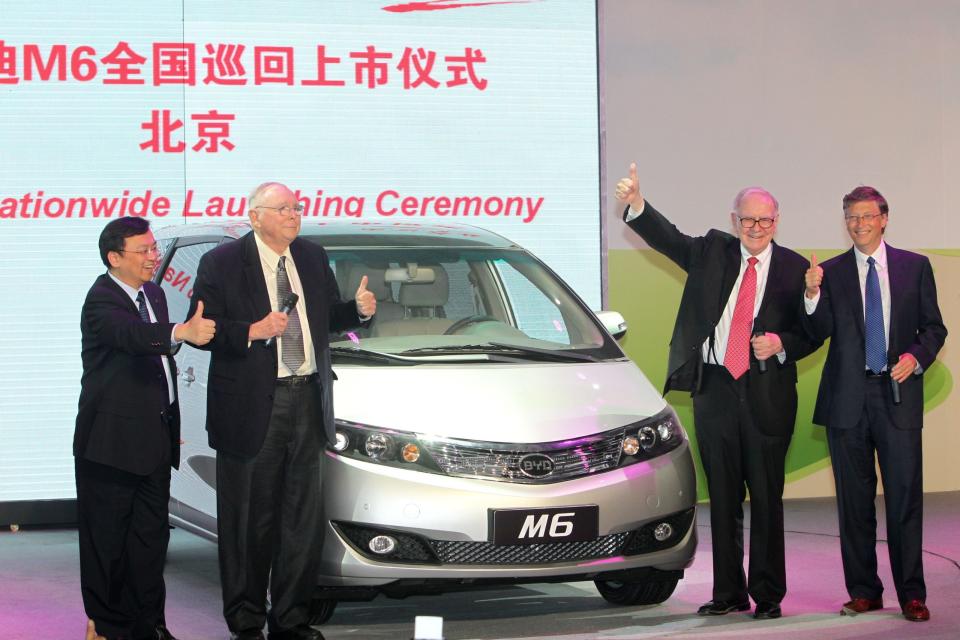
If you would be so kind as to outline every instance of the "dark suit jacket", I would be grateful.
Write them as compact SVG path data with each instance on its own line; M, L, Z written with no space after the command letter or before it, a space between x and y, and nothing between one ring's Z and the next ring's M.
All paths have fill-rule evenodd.
M804 315L804 325L812 337L822 340L832 337L822 376L813 419L814 423L833 428L846 429L856 425L861 416L865 394L865 349L863 300L854 250L852 249L823 263L823 279L820 298L816 311L810 316ZM911 353L925 371L931 366L947 335L938 305L933 271L927 258L918 254L893 248L888 244L886 248L891 305L888 353L893 364L903 353ZM921 429L923 409L922 375L915 375L900 384L901 405L893 405L892 394L888 399L888 409L894 424L900 429Z
M188 317L193 314L198 300L204 301L204 316L217 322L215 338L204 347L212 352L208 381L206 425L210 446L216 450L246 457L253 457L262 447L270 418L277 375L277 340L268 347L263 340L248 345L248 327L272 311L254 234L250 232L237 241L222 245L204 255L199 264ZM337 284L324 248L298 237L289 247L300 279L317 364L323 404L323 427L330 442L334 440L332 373L329 345L329 331L344 331L360 324L355 301L341 301Z
M83 369L73 449L73 455L139 475L149 475L169 455L171 465L178 468L180 429L178 403L168 407L169 400L161 358L169 358L171 373L177 370L171 355L177 349L171 345L171 333L175 324L169 322L165 296L160 286L147 282L143 288L156 317L156 323L144 323L139 316L136 305L117 283L105 274L97 278L86 297L81 314L82 359ZM174 395L176 399L176 380L174 376Z
M670 259L683 269L687 275L670 345L667 376L664 393L672 389L696 392L699 388L703 365L702 344L711 337L722 315L739 273L741 259L740 238L714 229L701 238L684 235L647 201L644 212L628 223L650 246ZM779 335L786 354L786 360L782 365L775 356L767 360L767 372L761 374L752 355L748 376L750 403L759 428L770 435L789 435L793 431L797 404L796 385L797 378L796 361L813 352L821 344L807 336L800 326L800 298L804 289L804 275L809 263L803 257L774 243L764 295L754 326ZM717 361L722 362L723 354L717 354Z

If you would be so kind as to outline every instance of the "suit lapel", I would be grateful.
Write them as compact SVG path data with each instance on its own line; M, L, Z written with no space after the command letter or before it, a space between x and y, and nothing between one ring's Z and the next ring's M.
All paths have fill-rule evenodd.
M758 326L767 327L766 323L762 321L765 311L769 305L769 300L774 298L781 276L781 262L778 258L780 247L773 242L771 243L770 264L767 273L763 296L757 315L757 319L761 319Z
M303 251L303 241L298 238L289 247L296 267L302 290L301 294L309 325L311 338L314 348L315 358L317 351L317 338L327 332L320 332L318 313L323 301L320 297L322 290L319 278L323 265L315 265L308 252Z
M904 296L898 295L907 280L904 271L905 264L901 257L901 252L887 244L886 252L890 298L890 322L888 340L888 348L891 353L898 352L899 346L894 344L893 337L897 335L895 329L901 308L897 302L903 300Z
M725 253L724 268L721 281L721 294L718 298L718 304L715 317L718 321L722 315L733 289L734 285L739 274L741 263L741 255L739 239L734 239L729 242Z
M863 295L860 288L859 276L856 257L852 248L843 255L837 264L837 276L839 283L839 293L849 300L857 320L856 325L863 338L865 334L864 324L865 320L864 316Z
M242 254L243 264L243 275L245 282L244 290L247 291L254 311L255 319L259 320L272 311L269 297L257 247L254 232L250 231L241 241L244 243Z

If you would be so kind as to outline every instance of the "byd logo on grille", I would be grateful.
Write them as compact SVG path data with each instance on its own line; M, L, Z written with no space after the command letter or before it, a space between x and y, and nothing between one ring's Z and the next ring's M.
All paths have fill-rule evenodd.
M519 470L526 476L530 478L542 478L551 475L555 468L555 462L545 454L533 453L521 457L519 461Z

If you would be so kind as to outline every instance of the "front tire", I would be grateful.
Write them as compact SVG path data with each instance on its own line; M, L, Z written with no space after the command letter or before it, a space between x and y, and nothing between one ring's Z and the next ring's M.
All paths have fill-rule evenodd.
M335 610L337 604L337 600L314 598L311 602L308 621L309 626L315 626L324 624L331 618Z
M623 582L607 580L595 580L595 586L602 597L609 603L622 606L659 604L667 600L676 588L680 578L673 579L637 582Z

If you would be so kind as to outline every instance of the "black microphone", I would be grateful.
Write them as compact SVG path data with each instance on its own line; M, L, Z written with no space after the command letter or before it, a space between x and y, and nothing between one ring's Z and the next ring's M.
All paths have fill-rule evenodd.
M892 368L895 363L889 361L888 366L888 374L890 381L890 386L892 395L893 405L901 405L900 383L892 376Z
M284 299L279 311L279 312L287 314L295 307L299 299L298 294L292 292ZM265 342L265 346L271 346L276 336L270 336Z
M767 365L766 360L757 359L758 365L758 372L762 374L767 372ZM756 337L763 336L766 332L758 326L755 322L752 337Z

